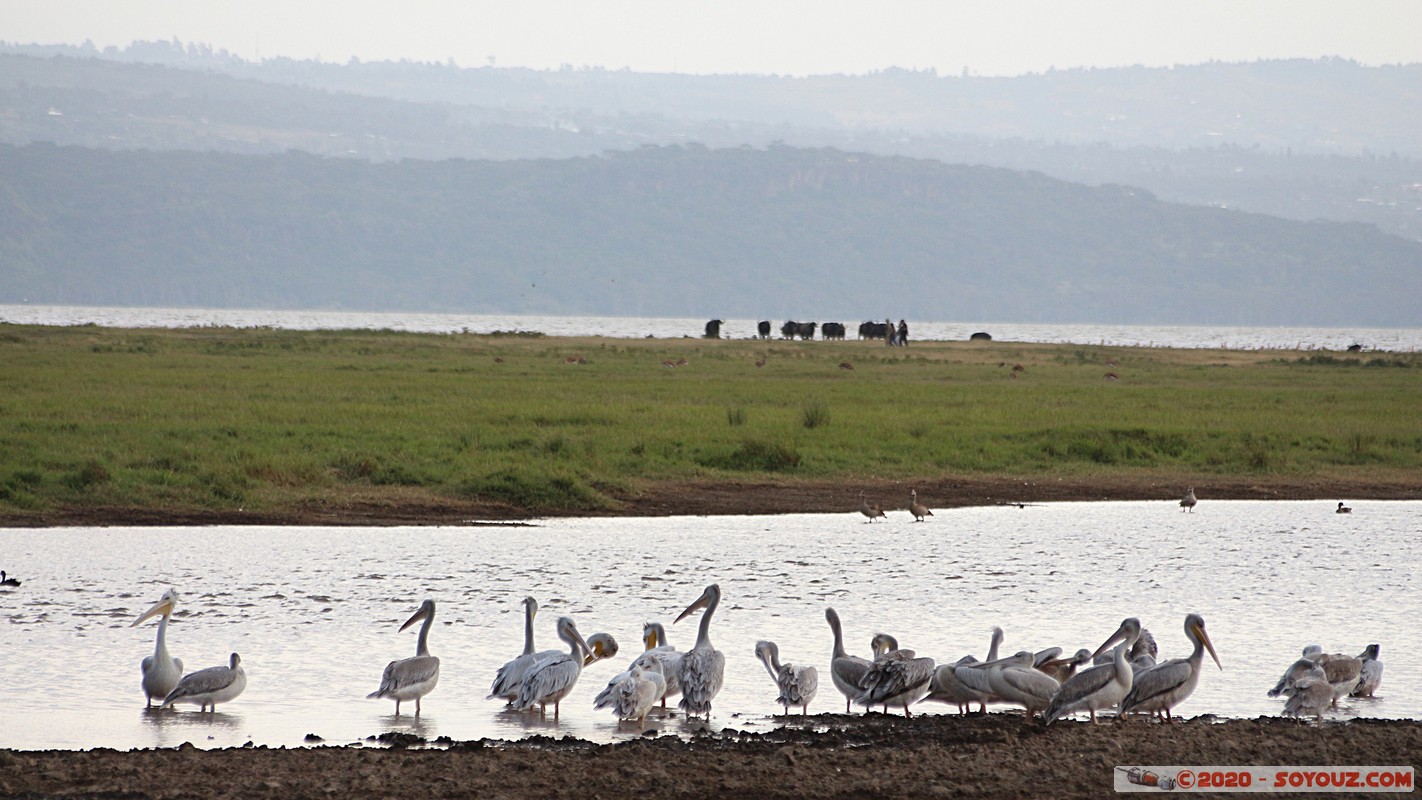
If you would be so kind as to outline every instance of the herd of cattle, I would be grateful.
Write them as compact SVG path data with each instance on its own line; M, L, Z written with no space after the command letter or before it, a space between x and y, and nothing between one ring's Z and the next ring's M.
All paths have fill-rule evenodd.
M843 340L847 334L845 324L834 322L824 323L787 321L779 327L781 338L806 340L813 339L818 328L823 339L828 340ZM886 340L893 332L893 326L888 322L875 322L865 321L858 326L858 337L862 340ZM712 319L705 324L705 338L720 338L721 327L725 321L718 319ZM764 339L770 338L773 324L769 321L760 321L757 326L758 337ZM991 340L991 335L982 332L972 334L971 340Z

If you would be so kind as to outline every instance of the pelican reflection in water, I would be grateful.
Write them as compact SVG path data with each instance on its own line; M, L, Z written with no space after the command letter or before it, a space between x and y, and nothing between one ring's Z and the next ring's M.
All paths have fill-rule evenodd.
M419 608L400 628L402 632L418 621L424 620L419 632L416 655L402 660L391 661L384 670L379 689L367 695L367 699L385 698L395 700L395 716L400 716L400 702L413 699L416 704L415 717L419 717L421 710L421 698L435 688L439 678L440 660L429 653L428 634L435 615L435 602L431 599L425 599Z
M146 708L152 708L154 700L160 701L160 706L177 685L183 674L183 661L171 656L166 647L166 630L179 596L172 588L164 592L160 599L133 622L130 627L134 627L155 616L161 615L153 655L145 657L141 662L141 685L147 700Z

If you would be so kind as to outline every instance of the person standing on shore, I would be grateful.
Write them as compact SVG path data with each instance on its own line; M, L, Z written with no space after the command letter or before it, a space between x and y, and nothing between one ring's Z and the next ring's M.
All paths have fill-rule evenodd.
M900 346L907 346L909 331L905 320L901 319L898 326L897 333L897 341Z
M891 347L897 345L896 336L896 330L890 318L886 318L886 344Z

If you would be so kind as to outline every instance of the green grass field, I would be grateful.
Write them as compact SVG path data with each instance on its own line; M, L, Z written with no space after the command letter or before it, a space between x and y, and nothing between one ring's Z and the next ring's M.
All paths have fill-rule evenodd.
M362 496L431 496L505 502L535 512L608 510L617 494L662 480L903 479L949 475L1066 477L1243 475L1395 480L1422 476L1422 355L1168 350L1060 345L916 342L907 349L866 342L574 339L527 335L409 334L386 331L307 332L260 329L133 330L0 325L0 512L16 515L86 507L276 510L359 492Z

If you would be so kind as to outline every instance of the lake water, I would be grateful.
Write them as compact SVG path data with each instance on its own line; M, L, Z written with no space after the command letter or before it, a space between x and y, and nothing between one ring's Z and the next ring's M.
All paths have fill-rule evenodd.
M292 329L385 329L416 332L454 333L459 332L535 331L554 336L582 336L679 338L701 336L706 320L681 318L584 317L268 310L180 309L0 305L0 322L54 325L94 324L109 327L266 327ZM1212 327L1208 326L1044 325L978 322L910 321L911 340L963 341L976 331L986 331L999 341L1188 348L1342 350L1355 343L1371 350L1412 353L1422 348L1422 329ZM722 328L723 338L745 339L755 336L757 320L727 319ZM852 339L861 320L844 319ZM776 337L782 320L773 324Z
M1139 616L1157 638L1163 658L1189 654L1181 623L1187 611L1202 613L1225 669L1208 662L1199 688L1179 712L1249 718L1278 713L1282 704L1264 694L1307 643L1352 655L1378 641L1387 670L1377 700L1345 700L1332 717L1422 718L1421 614L1422 502L1355 502L1353 515L1334 515L1334 502L1210 501L1206 494L1193 515L1171 502L1081 503L943 510L919 525L901 510L874 524L857 514L616 519L553 519L522 526L362 528L176 528L0 529L0 565L24 583L0 593L0 747L19 749L176 746L301 745L307 733L341 745L392 729L459 740L549 734L609 742L638 734L591 707L593 695L632 658L644 620L661 620L681 650L693 644L699 614L673 626L672 619L712 581L725 593L710 634L727 659L725 688L715 700L712 726L762 731L772 726L774 687L752 653L757 638L774 639L786 661L815 664L823 677L811 713L844 709L826 673L832 641L822 613L828 605L839 610L851 651L866 655L872 634L881 630L942 663L968 653L984 656L993 624L1006 628L1005 653L1050 646L1095 648L1125 616ZM522 649L521 598L527 594L543 605L536 626L539 649L559 646L552 632L557 616L572 615L583 634L609 630L622 643L622 654L588 668L554 723L483 700L496 669ZM249 680L246 693L210 718L191 710L145 713L138 662L151 653L157 624L128 625L170 586L183 598L169 632L169 649L192 669L225 663L229 651L240 652ZM427 596L439 604L430 649L443 660L441 679L417 724L408 712L396 722L390 701L367 700L388 660L414 655L415 633L396 629ZM663 732L686 732L680 713L657 723ZM942 705L920 705L925 713L949 713Z

